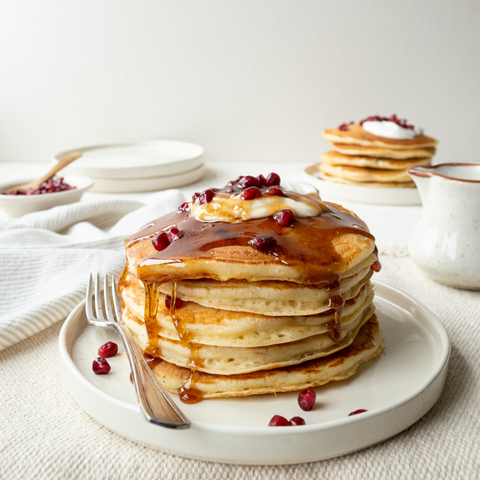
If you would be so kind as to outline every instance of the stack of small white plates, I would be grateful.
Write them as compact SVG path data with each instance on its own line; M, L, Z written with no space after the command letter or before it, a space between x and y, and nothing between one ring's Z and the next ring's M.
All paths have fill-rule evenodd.
M83 156L65 169L66 173L90 176L94 182L91 192L112 193L125 193L151 191L180 187L197 181L203 176L204 166L201 157L204 151L202 147L198 145L184 142L164 140L154 140L143 142L113 145L101 145L79 148L58 153L52 159L57 162L68 153L75 151L81 151Z

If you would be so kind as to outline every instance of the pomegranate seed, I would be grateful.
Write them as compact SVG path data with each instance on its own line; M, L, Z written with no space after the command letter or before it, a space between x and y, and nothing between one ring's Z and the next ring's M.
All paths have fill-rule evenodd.
M234 185L234 184L239 182L243 177L244 176L238 176L240 177L236 177L238 178L234 180L228 182L228 185Z
M260 183L261 186L266 186L266 180L265 178L261 173L257 178Z
M256 237L249 242L255 249L261 251L265 251L269 250L273 248L277 245L277 243L276 239L270 236L264 235L266 236L260 236Z
M187 202L183 202L178 208L177 213L181 213L189 210L189 203Z
M204 191L200 196L199 202L203 205L204 204L209 203L213 200L215 193L213 189L208 189Z
M379 261L378 260L372 264L371 267L374 271L378 273L381 269L381 265Z
M258 178L251 176L245 176L239 181L239 185L243 188L246 188L256 186L256 187L261 186L261 182Z
M170 295L166 295L165 298L165 304L166 308L170 310L171 306L171 301L172 299ZM183 304L183 300L177 297L176 299L175 306L176 309L182 308Z
M290 426L294 426L305 425L306 424L305 420L301 417L296 416L291 419L290 418L289 424Z
M285 227L289 226L292 227L293 225L293 211L292 211L288 209L287 209L279 211L273 217L277 222L280 226Z
M161 251L168 247L171 242L170 241L168 236L166 232L161 232L157 234L152 238L152 243L154 247L157 251Z
M350 413L348 416L351 416L366 412L369 410L363 409L359 409L357 410L356 410Z
M199 192L195 192L192 196L192 202L195 202L201 194Z
M280 185L281 181L280 176L277 174L272 172L272 173L269 174L266 179L266 186L269 186Z
M282 197L286 197L286 196L282 190L276 187L269 187L265 192L266 195L277 196Z
M231 187L227 187L226 189L226 193L233 193L233 188Z
M298 398L298 403L301 409L305 411L309 411L312 410L316 400L316 394L314 390L310 389L306 389L299 393Z
M102 357L99 357L93 361L92 368L94 373L98 375L108 374L110 372L111 368L111 367L106 359Z
M414 125L412 125L408 124L407 120L403 119L399 119L396 115L397 114L394 114L389 117L382 117L378 115L371 116L359 122L360 125L363 125L364 122L373 121L378 121L376 122L385 121L389 121L395 123L401 127L403 128L410 129L414 129Z
M289 426L289 422L288 421L285 417L278 415L274 415L270 421L268 426Z
M241 197L242 199L247 200L252 200L262 196L261 192L260 192L259 188L255 187L249 187L242 192Z
M345 123L342 124L337 128L342 131L346 131L348 130L348 126L354 123L352 122L347 123L349 124Z
M101 346L98 350L98 354L100 357L107 358L115 356L118 352L118 345L115 343L110 341Z
M20 190L16 190L10 193L1 193L7 195L37 195L41 194L54 193L69 190L75 189L78 187L73 187L63 182L64 178L60 177L55 179L51 178L42 183L40 186L35 189L29 189L26 191Z
M172 242L178 239L183 237L183 233L176 227L172 227L168 232L167 234L169 242Z

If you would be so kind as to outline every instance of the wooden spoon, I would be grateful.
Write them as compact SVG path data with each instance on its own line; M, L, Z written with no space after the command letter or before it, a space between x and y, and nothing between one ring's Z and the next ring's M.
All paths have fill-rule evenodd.
M55 175L58 172L74 161L82 156L82 152L73 152L68 154L64 157L46 174L40 178L29 183L13 187L7 190L6 193L12 192L16 190L26 191L29 189L35 189L41 185L44 182Z

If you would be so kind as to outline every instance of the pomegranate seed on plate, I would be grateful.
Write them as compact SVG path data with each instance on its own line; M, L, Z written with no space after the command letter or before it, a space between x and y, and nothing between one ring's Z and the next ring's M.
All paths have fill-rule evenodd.
M297 416L290 419L289 424L290 426L294 426L305 425L306 423L304 419L301 417Z
M93 372L98 375L108 374L110 372L111 368L111 367L106 359L102 357L99 357L93 361L92 368Z
M306 390L301 391L298 396L298 403L301 409L305 411L309 411L312 410L316 400L316 394L314 390L310 389L306 389Z
M118 345L115 343L110 341L99 347L98 352L99 357L106 358L112 357L116 355L118 352Z
M274 415L270 421L268 426L289 426L289 422L288 421L285 417L278 415Z
M359 409L357 410L356 410L350 413L348 416L351 416L366 412L369 410L363 409Z

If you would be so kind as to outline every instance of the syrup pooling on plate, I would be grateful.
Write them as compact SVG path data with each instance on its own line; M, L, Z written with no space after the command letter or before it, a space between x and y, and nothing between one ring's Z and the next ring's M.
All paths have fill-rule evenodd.
M194 371L203 367L199 352L200 346L186 327L182 312L177 306L176 281L207 278L218 279L202 270L183 274L183 266L196 259L215 260L215 248L237 246L252 248L268 256L270 261L293 267L299 272L298 283L326 286L331 293L327 306L335 311L335 319L327 324L330 337L335 342L341 340L341 314L345 303L340 286L342 258L331 243L334 238L351 233L374 239L364 222L337 205L324 203L316 193L302 194L282 189L278 175L272 174L267 177L240 177L221 189L209 189L193 195L192 202L182 204L176 212L164 216L150 223L128 239L126 243L127 250L143 240L151 238L156 253L141 261L137 268L137 275L145 285L145 324L149 339L147 353L156 357L162 355L158 341L161 328L156 320L159 295L159 285L170 282L174 284L170 306L170 314L180 340L190 351L188 365L192 373L178 393L183 401L197 401L202 397L195 388ZM154 265L174 266L179 268L155 269Z

